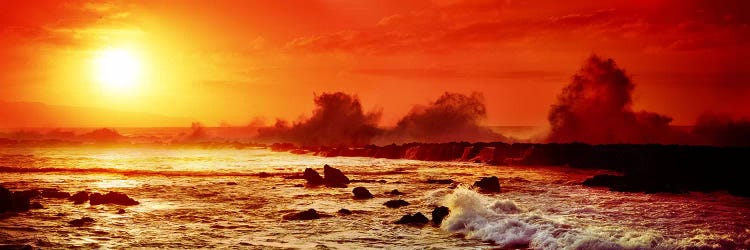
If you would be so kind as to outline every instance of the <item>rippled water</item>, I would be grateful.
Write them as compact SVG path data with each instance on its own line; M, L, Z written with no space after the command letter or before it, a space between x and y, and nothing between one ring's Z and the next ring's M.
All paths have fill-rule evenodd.
M583 179L601 172L553 167L484 166L480 164L452 162L431 162L361 158L329 158L273 152L263 149L96 148L92 147L71 148L5 148L0 151L0 184L12 190L55 187L71 193L83 190L100 192L121 191L140 201L140 205L125 207L110 205L73 205L70 201L58 199L40 199L45 209L35 210L0 220L0 244L27 244L38 247L171 248L289 248L487 248L506 247L599 249L604 248L708 248L747 249L750 241L750 199L734 197L723 193L660 194L618 193L578 185ZM283 178L291 173L301 173L305 167L314 167L320 172L324 163L339 168L353 180L385 180L385 182L354 182L347 188L309 188L294 186L305 180ZM441 227L417 227L392 224L406 213L422 212L428 215L438 204L451 207L451 214ZM494 195L479 194L462 186L423 183L427 179L451 179L469 185L482 176L500 177L502 192ZM311 208L335 216L311 221L283 221L283 214ZM352 200L351 188L364 185L376 196L370 200ZM89 227L69 227L68 220L90 216L97 221ZM396 209L385 208L383 202L397 198L407 200L411 205ZM355 213L347 216L335 215L340 208L351 209ZM384 194L394 188L404 192L401 197ZM117 214L118 208L125 208L126 214ZM37 172L17 172L21 168Z

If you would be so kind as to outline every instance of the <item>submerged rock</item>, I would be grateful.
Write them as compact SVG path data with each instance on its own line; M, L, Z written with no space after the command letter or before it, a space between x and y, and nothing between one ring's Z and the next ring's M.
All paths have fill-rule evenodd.
M493 177L484 177L480 180L475 182L473 186L479 188L480 193L481 192L488 193L495 193L500 192L500 188L499 179L495 176L491 176Z
M339 210L336 212L340 215L351 215L352 213L353 212L347 209L343 208Z
M403 200L390 200L386 202L383 204L387 207L392 208L397 208L405 206L409 206L407 205L411 204Z
M373 198L373 195L364 187L357 187L353 189L354 198L357 199L369 199Z
M323 177L320 176L318 172L311 168L306 168L304 172L303 177L306 181L308 185L315 186L322 185L323 183Z
M436 225L440 225L445 217L450 213L449 207L441 206L436 208L432 211L432 223Z
M107 204L126 205L124 206L137 205L141 203L127 196L126 194L118 192L110 192L104 195L97 193L92 193L89 198L90 204L92 205Z
M30 209L43 209L44 207L41 203L37 202L34 202L30 204Z
M122 214L126 213L125 209L122 209L122 208L118 210L117 213L118 214Z
M92 218L88 217L83 217L80 219L76 219L69 221L69 225L72 226L76 227L80 227L91 224L96 221Z
M70 200L74 202L74 204L83 204L87 201L89 200L89 193L85 191L80 191L76 193L68 198Z
M324 165L324 177L323 182L326 186L331 187L346 187L350 182L349 178L344 175L340 170L329 166L330 165Z
M54 189L46 189L42 191L41 196L45 198L50 198L63 199L68 198L70 197L70 193L61 191Z
M429 223L429 219L420 212L418 212L413 215L409 214L402 216L403 217L394 223L396 224L404 224L419 225L423 225Z
M454 181L451 179L429 179L425 181L425 183L432 184L452 184Z
M329 215L327 215L319 213L315 210L313 209L308 209L308 210L300 212L293 213L287 214L282 217L285 220L311 220L318 219L326 217L332 217Z
M236 182L227 182L226 185L238 185L238 183Z
M387 192L387 194L394 195L403 195L404 193L399 191L398 189L395 189L389 192Z

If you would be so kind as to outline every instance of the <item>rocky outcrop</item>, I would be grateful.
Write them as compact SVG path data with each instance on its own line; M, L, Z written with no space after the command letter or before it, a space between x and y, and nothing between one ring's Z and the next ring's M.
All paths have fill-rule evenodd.
M89 193L85 191L80 191L76 193L68 198L70 200L74 202L74 204L83 204L87 201L89 200Z
M92 193L89 198L90 205L108 204L112 204L128 206L141 204L128 196L126 194L118 192L110 192L104 195L97 193Z
M304 211L292 213L287 214L282 217L285 220L313 220L322 218L327 217L332 217L329 215L327 215L320 213L313 209L309 209Z
M325 186L332 187L346 187L350 182L349 178L344 175L341 170L328 166L330 165L324 165L324 175L323 182Z
M399 191L398 189L394 189L391 191L387 192L387 194L392 195L404 195L404 193Z
M373 195L364 187L357 187L352 190L354 197L354 199L369 199L373 198Z
M493 177L484 177L478 181L474 183L473 187L478 188L480 192L485 193L496 193L500 192L500 188L499 179L495 176L491 176Z
M1 186L0 187L0 213L5 212L23 212L28 211L31 207L30 199L28 193L20 192L19 191L13 192Z
M445 217L450 213L449 207L441 206L436 208L432 211L432 223L436 225L440 225Z
M338 209L337 214L342 215L351 215L352 213L353 212L347 209L343 208L339 210Z
M384 205L389 208L397 208L410 205L411 204L403 200L390 200L386 202L385 201Z
M54 189L43 189L41 193L41 197L48 198L65 199L69 197L70 197L70 193L61 191Z
M80 219L76 219L69 221L69 225L74 227L78 227L87 226L92 224L96 221L92 218L88 217L83 217Z
M428 223L429 223L429 219L420 212L418 212L414 214L407 214L403 216L397 221L396 220L395 224L401 224L420 225L424 225Z
M311 168L306 168L303 174L303 177L306 181L307 185L314 186L318 186L323 184L323 177L320 176L318 172Z

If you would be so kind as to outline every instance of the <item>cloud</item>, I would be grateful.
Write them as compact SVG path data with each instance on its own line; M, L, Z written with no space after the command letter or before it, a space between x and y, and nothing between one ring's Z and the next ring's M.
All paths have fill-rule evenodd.
M558 97L557 103L552 106L548 117L551 128L548 141L553 142L581 142L597 144L624 143L675 143L680 141L681 135L669 126L672 118L660 114L644 111L636 112L632 110L632 92L635 86L623 69L619 68L612 59L604 59L593 54L586 61L583 67L573 77L571 82L566 86Z

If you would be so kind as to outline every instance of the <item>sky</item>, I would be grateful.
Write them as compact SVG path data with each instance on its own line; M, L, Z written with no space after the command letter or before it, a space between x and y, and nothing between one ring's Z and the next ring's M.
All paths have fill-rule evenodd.
M54 106L84 108L92 112L146 113L163 118L115 124L72 119L28 124L56 126L188 126L184 121L200 121L209 126L222 124L243 125L262 120L271 125L276 118L291 120L310 115L314 97L322 93L340 91L358 96L365 110L383 112L379 124L392 127L416 105L430 103L445 92L482 93L487 107L486 125L546 125L549 112L557 97L592 53L615 60L635 84L633 107L671 116L675 125L691 125L704 111L719 112L738 117L750 116L750 45L750 2L741 0L711 1L682 0L678 1L551 1L417 0L403 1L293 0L217 1L94 1L0 0L0 109L16 109L6 113L23 114L25 105L7 105L2 103L28 102ZM137 67L137 76L122 87L116 84L129 64L102 64L114 50ZM102 66L113 72L102 80Z

